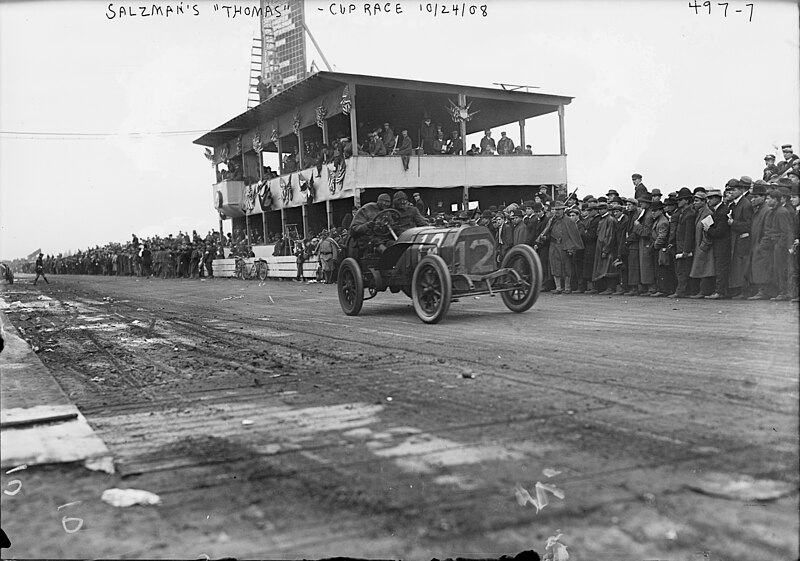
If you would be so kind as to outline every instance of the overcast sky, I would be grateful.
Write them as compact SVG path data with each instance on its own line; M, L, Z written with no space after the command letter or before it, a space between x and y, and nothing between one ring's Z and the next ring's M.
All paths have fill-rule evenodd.
M752 12L746 2L729 2L727 10L718 1L696 13L685 0L641 1L486 0L488 16L420 13L420 3L401 0L402 14L365 15L360 1L354 14L332 16L329 2L306 1L306 21L335 71L485 86L497 82L540 86L538 91L575 97L565 111L569 183L580 195L605 193L610 187L632 195L631 172L643 173L646 185L668 191L700 185L722 186L730 176L760 176L764 155L789 142L800 152L800 60L797 3L755 0ZM202 234L219 225L212 198L212 169L193 140L245 110L252 38L258 34L258 18L229 18L211 2L196 2L199 13L148 18L119 16L119 7L153 6L150 2L86 2L0 2L0 259L22 257L38 248L53 254L143 236L196 229ZM558 152L557 119L549 117L530 121L525 132L536 153ZM323 61L308 40L309 58L324 70ZM217 1L218 5L256 6L258 2ZM509 136L518 140L517 126L509 126Z

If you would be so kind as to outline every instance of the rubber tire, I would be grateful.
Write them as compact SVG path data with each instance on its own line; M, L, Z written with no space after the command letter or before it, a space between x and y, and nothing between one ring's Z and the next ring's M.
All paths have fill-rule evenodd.
M267 263L263 262L259 262L257 268L257 274L258 278L262 281L266 280L268 276L268 267Z
M346 315L354 316L359 314L363 305L364 291L364 285L362 273L360 266L356 260L352 258L345 258L340 266L337 278L337 288L340 306ZM349 296L347 293L348 290L353 294Z
M449 309L452 298L452 285L450 273L444 260L439 255L427 255L419 262L414 271L412 279L412 299L415 310L418 316L424 323L433 324L440 322L446 315ZM431 309L427 304L424 308L421 302L425 294L421 286L422 276L430 270L435 274L435 279L441 288L438 303Z
M517 269L517 271L522 277L530 282L531 288L520 298L515 298L512 296L513 292L505 292L501 293L501 298L508 309L516 313L521 313L526 311L532 307L538 299L540 293L543 273L541 263L537 254L529 245L521 244L513 247L505 256L501 264L501 268L511 267L513 261L517 263L523 261L525 271Z

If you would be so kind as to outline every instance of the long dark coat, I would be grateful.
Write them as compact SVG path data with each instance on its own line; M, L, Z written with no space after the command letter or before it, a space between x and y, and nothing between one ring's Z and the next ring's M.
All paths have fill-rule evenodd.
M575 251L584 248L576 223L565 217L558 218L553 216L553 224L548 234L550 241L549 258L550 272L555 277L569 277L574 276L575 271L573 270L572 261L566 251Z
M707 233L703 228L701 221L706 217L712 215L711 211L707 206L703 206L696 214L695 221L695 243L694 256L692 266L690 273L690 277L695 278L705 278L714 277L716 273L714 265L714 247Z
M680 211L677 220L674 242L675 253L694 253L695 247L695 222L696 214L693 208L689 204Z
M634 230L639 236L639 252L638 252L640 272L640 283L646 285L651 285L655 283L655 266L653 245L653 241L651 237L651 232L654 221L653 215L648 209L639 220L634 220Z
M771 225L774 215L766 203L762 203L755 212L751 226L751 245L752 249L751 260L751 279L753 283L761 285L764 284L771 284L774 282L773 245L767 236L767 232Z
M606 277L619 275L612 265L616 258L617 244L616 233L618 224L616 220L610 213L606 213L598 222L592 281L597 281Z
M584 250L582 278L589 280L593 277L595 255L595 251L597 240L597 235L598 225L600 221L600 216L597 214L586 219L585 224L586 230L583 239Z
M754 212L751 203L747 197L742 196L737 204L733 205L730 214L733 220L731 227L731 267L729 277L729 288L739 288L745 285L750 273L749 268L750 263L751 247L750 231Z

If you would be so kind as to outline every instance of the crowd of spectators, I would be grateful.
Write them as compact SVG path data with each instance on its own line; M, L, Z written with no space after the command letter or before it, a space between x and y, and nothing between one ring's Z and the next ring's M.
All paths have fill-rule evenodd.
M46 255L42 260L43 271L48 274L77 274L171 278L196 278L213 275L213 260L223 254L219 234L212 230L204 238L194 230L191 235L181 231L176 235L171 234L166 237L155 236L140 239L133 233L131 240L125 243L112 242L105 245L78 251L70 255ZM34 272L34 263L21 263L18 268L21 272Z
M728 180L722 188L684 186L664 196L660 188L648 190L639 174L631 175L635 193L633 198L620 197L615 189L600 197L588 195L579 200L576 194L552 202L539 197L498 210L492 209L483 212L477 223L486 225L496 238L498 263L511 247L524 242L536 250L543 264L544 276L543 290L561 294L590 294L705 299L798 301L798 228L800 208L800 159L793 153L791 145L783 145L784 160L776 165L774 155L766 155L762 178L755 180L748 176Z

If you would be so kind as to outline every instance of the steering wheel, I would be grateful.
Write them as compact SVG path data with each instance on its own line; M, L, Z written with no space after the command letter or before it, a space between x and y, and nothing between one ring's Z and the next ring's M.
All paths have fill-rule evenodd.
M393 227L399 220L401 216L399 211L392 208L381 210L373 220L374 224L388 229L395 240L399 237L397 235L394 231Z

